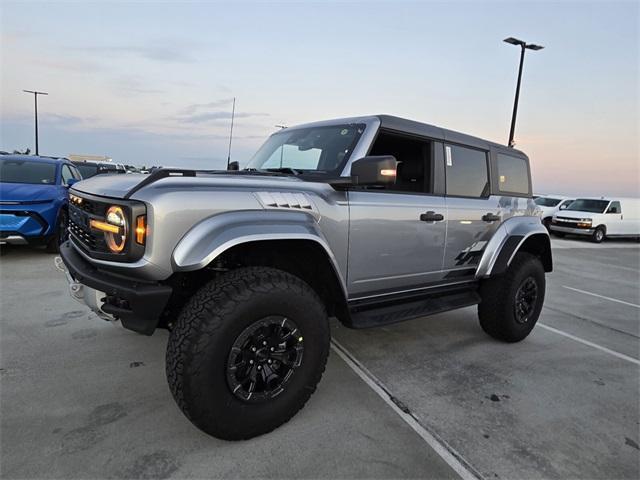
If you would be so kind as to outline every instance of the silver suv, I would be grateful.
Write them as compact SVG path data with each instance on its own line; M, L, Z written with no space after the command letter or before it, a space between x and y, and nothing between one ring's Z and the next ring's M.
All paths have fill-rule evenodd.
M59 267L67 272L72 296L88 305L102 318L120 321L125 328L150 336L158 327L170 330L165 371L176 402L191 422L207 433L223 439L245 439L271 431L291 418L306 403L322 376L330 348L329 316L352 328L374 327L477 304L481 328L495 339L517 343L530 333L540 314L545 292L545 273L552 269L549 235L534 212L528 157L517 150L445 129L395 117L382 115L320 122L283 129L270 137L243 170L209 171L162 169L150 175L98 176L74 185L70 192L69 219L70 240L62 246Z

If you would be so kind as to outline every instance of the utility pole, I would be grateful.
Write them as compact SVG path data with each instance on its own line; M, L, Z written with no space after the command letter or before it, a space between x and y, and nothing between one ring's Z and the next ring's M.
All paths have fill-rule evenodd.
M521 52L519 66L518 77L511 123L508 145L510 147L514 147L514 139L515 127L519 97L525 50L526 49L534 50L535 51L543 49L545 47L534 44L529 44L513 37L508 37L504 42L521 47Z
M48 92L33 91L29 90L23 90L23 92L28 93L34 94L35 118L35 150L36 156L39 155L38 127L38 104L37 99L38 95L48 95Z
M231 119L230 134L229 139L228 156L227 165L227 169L229 168L231 151L232 140L233 130L235 111L235 107L236 99L234 96L233 98L232 112Z

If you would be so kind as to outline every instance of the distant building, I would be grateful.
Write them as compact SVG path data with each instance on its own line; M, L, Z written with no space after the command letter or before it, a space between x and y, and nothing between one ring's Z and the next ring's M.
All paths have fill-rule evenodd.
M83 162L81 161L100 162L112 162L112 158L107 156L94 155L74 154L70 154L66 157L72 161Z

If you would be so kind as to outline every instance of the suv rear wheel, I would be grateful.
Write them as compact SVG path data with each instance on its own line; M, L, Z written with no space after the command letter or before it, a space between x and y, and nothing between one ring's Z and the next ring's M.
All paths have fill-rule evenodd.
M538 257L525 252L521 252L516 254L505 274L485 280L480 286L481 302L478 307L478 313L481 327L488 334L496 339L508 342L518 342L527 337L537 322L543 305L545 292L545 278L543 265Z
M170 334L166 358L166 373L171 391L179 407L194 425L205 432L219 438L230 440L246 439L269 432L287 421L300 410L315 390L324 370L329 352L330 331L325 307L315 291L299 278L280 270L262 267L247 267L228 272L205 285L187 302Z

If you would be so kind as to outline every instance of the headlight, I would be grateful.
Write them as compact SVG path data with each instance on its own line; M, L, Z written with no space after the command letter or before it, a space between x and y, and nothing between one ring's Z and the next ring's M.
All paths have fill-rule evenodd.
M104 232L105 241L109 249L113 253L121 253L125 248L128 231L127 219L122 208L118 206L112 206L107 210L106 217L106 222L104 222L92 219L90 223L91 227L100 230Z

